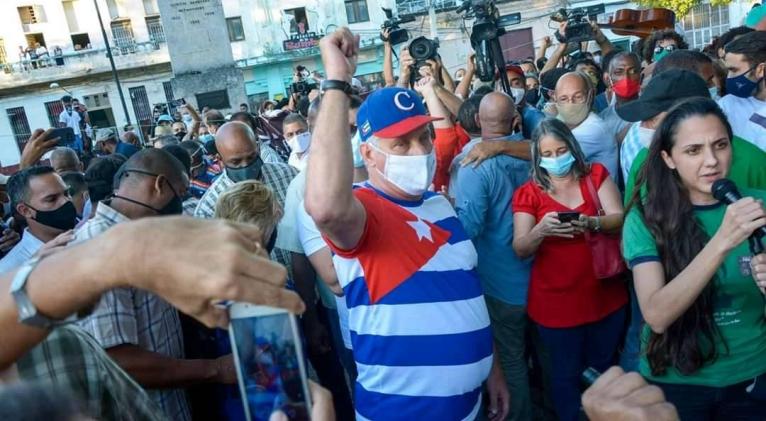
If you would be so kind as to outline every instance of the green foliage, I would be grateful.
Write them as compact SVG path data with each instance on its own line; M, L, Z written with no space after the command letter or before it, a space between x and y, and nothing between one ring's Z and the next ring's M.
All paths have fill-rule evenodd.
M693 7L704 2L701 0L636 0L636 2L645 8L666 8L675 12L677 20L679 20L686 16ZM720 5L728 5L732 0L711 0L710 3L715 6Z

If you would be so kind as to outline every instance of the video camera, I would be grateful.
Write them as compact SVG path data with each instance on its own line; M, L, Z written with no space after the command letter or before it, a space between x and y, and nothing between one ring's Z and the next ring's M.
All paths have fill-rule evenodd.
M456 11L459 14L464 14L463 19L474 19L470 37L472 46L476 54L476 66L479 79L485 82L494 80L496 67L498 68L505 65L498 38L506 32L505 27L520 23L521 19L520 12L501 16L493 0L465 0ZM503 81L504 90L508 80L501 77Z
M567 22L566 34L562 35L559 31L555 31L555 36L559 42L565 43L576 43L593 40L594 36L592 28L589 19L605 12L605 5L597 5L574 9L560 9L551 16L551 20L558 22Z
M387 39L381 34L380 36L382 41L389 42L392 46L403 43L409 40L409 35L407 30L399 27L401 23L415 22L415 16L406 16L394 19L392 9L382 8L385 14L387 19L381 27L382 30L389 29L389 34Z

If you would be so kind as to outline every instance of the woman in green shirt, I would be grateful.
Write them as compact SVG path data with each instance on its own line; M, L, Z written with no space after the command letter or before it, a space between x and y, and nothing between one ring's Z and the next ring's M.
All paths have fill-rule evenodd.
M646 193L642 200L634 193L623 230L624 254L633 272L636 293L646 324L642 336L641 374L660 387L669 401L676 406L682 420L708 420L726 418L741 420L766 420L766 406L761 389L766 381L766 302L751 275L763 276L766 269L749 264L750 255L747 239L756 229L766 225L766 213L761 200L766 199L766 192L742 189L744 198L729 206L717 201L710 192L713 182L727 176L732 163L731 128L719 107L709 98L692 98L671 109L659 128L651 145L646 163L641 171L638 184L646 184Z

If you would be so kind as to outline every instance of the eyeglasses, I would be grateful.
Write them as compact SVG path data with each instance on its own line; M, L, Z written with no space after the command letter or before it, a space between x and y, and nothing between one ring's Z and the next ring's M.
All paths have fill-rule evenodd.
M566 96L561 96L556 98L556 102L561 103L582 104L586 102L588 97L586 94L578 93L570 97Z

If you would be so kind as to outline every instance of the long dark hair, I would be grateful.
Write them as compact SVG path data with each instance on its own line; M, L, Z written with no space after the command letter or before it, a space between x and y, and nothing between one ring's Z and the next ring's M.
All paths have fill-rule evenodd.
M662 157L662 151L670 155L679 125L690 117L711 115L717 117L726 128L728 136L732 140L732 130L724 114L715 102L710 99L701 97L685 100L671 109L656 132L649 149L648 157L638 176L634 192L628 208L636 206L643 216L646 226L654 236L664 272L666 282L669 282L688 266L709 240L695 216L688 192L677 172L667 166ZM711 281L688 309L661 334L651 332L648 340L647 357L653 375L663 375L670 366L687 376L718 357L714 341L721 336L714 320L714 282Z

